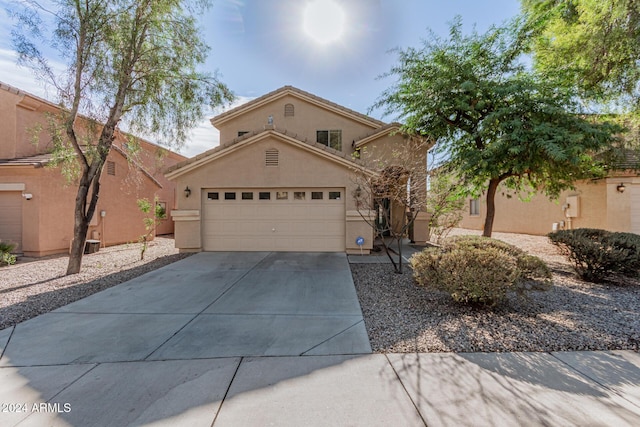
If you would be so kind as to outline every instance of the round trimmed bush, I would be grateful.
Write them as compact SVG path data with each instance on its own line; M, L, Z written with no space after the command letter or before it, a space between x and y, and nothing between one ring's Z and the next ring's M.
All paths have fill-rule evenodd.
M506 301L508 291L523 291L519 284L528 280L540 280L547 281L552 277L548 267L538 258L528 255L518 248L498 240L476 236L461 236L447 239L441 248L429 248L413 256L411 260L415 280L419 285L431 287L449 293L455 301L470 304L493 306Z

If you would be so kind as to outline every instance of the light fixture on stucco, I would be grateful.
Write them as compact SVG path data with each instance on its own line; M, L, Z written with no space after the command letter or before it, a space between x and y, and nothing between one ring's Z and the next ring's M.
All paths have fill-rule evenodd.
M624 184L625 183L620 183L616 188L617 192L621 193L625 193L624 192L626 188Z
M191 191L188 186L187 186L184 191L186 199L187 198L190 196L191 192Z

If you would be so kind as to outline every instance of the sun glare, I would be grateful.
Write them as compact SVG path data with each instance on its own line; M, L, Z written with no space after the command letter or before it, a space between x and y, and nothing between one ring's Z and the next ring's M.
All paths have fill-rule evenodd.
M304 10L303 21L303 27L306 34L320 44L328 44L339 40L342 36L344 32L345 22L345 13L342 7L333 0L313 0L307 4Z

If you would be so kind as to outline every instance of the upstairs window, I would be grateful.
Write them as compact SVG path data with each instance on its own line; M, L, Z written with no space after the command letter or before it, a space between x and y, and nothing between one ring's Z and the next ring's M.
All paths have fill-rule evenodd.
M317 142L334 149L338 151L342 151L342 135L341 130L317 130Z
M287 117L293 117L295 113L294 105L289 103L284 106L284 116Z

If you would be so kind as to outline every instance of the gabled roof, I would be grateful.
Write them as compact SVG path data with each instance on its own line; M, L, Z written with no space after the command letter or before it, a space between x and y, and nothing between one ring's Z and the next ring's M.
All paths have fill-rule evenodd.
M31 166L35 168L39 168L44 166L51 161L51 154L39 154L37 155L18 158L6 159L0 159L0 166Z
M382 137L386 137L393 133L399 132L402 126L400 123L395 122L383 126L377 129L372 133L356 141L354 148L359 148L377 139Z
M35 111L41 105L45 105L50 108L60 110L62 107L50 101L0 81L0 90L4 90L15 95L22 96L22 100L18 102L18 105L29 110ZM169 153L170 156L177 159L180 158L184 159L186 157L167 148L142 138L123 131L117 128L117 132L126 136L132 136L141 142L141 144L158 149L165 150ZM80 118L98 123L95 120L83 115L79 115Z
M9 159L0 159L0 167L15 167L20 166L25 167L41 168L47 165L52 159L52 154L48 153L46 154L40 154L26 157ZM160 182L155 178L141 165L134 161L122 150L113 144L112 151L118 153L128 161L132 162L143 174L159 187L163 188Z
M298 138L297 134L273 128L249 133L237 138L230 142L211 149L185 161L176 164L166 169L165 176L169 179L173 179L209 163L221 157L236 151L263 139L272 136L282 141L303 149L321 157L339 164L348 168L361 168L363 167L358 160L341 152L314 141Z
M223 113L211 119L212 125L216 127L243 114L251 111L283 97L290 95L308 102L322 108L346 117L373 128L378 128L386 124L383 122L320 97L292 86L287 85Z

